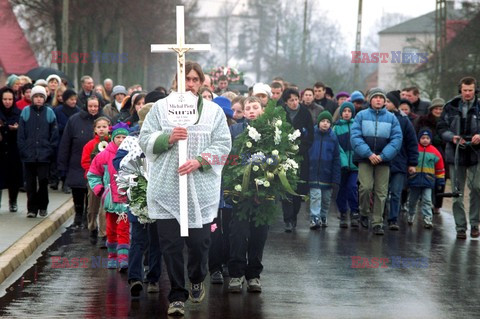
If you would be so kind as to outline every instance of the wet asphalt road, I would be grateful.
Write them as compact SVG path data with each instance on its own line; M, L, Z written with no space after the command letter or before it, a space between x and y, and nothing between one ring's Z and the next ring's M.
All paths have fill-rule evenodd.
M262 275L263 293L252 294L245 291L241 294L229 294L225 286L209 284L209 276L206 280L207 294L202 304L186 303L186 318L412 318L478 318L480 309L478 292L480 268L479 240L456 240L452 215L442 211L441 216L434 216L434 230L424 230L419 219L411 228L402 220L400 232L386 231L385 237L376 236L365 230L339 229L336 218L329 217L329 228L312 231L308 229L306 215L300 216L299 227L294 234L285 234L280 221L271 228L264 256L264 271ZM7 289L7 294L0 299L0 318L166 318L168 283L166 272L162 274L160 285L163 290L158 294L143 294L139 300L131 300L127 283L127 276L112 270L92 268L92 262L87 263L88 268L52 268L51 257L58 256L69 258L90 258L94 256L106 257L106 251L89 246L87 230L75 231L68 229L22 277ZM352 256L368 257L368 265L375 266L373 257L384 258L386 268L352 268ZM403 258L403 264L391 256ZM364 261L355 261L356 266L363 265Z

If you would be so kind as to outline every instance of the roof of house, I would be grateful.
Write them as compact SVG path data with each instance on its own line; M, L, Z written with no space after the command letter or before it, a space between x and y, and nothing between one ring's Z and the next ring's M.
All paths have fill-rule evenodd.
M406 21L391 27L384 29L379 32L380 35L385 34L395 34L418 33L435 33L435 11L431 12L423 15ZM462 14L461 10L447 10L447 20L465 20L465 18Z
M19 24L8 0L0 0L0 66L6 74L24 74L29 70L38 66L38 64L34 54Z

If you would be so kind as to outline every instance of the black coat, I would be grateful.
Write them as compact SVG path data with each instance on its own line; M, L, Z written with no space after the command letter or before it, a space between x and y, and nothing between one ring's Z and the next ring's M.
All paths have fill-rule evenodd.
M28 106L22 110L20 117L17 140L20 156L23 162L30 163L50 163L54 158L58 142L58 129L54 111L46 105L40 107L32 106Z
M314 135L314 128L312 122L312 117L309 111L303 106L299 105L299 110L292 123L287 111L286 117L288 122L293 126L294 130L297 129L301 132L299 150L298 155L302 157L303 159L300 165L300 171L299 176L302 181L305 181L305 183L299 183L297 189L297 193L304 195L308 194L309 190L308 184L309 178L309 150L313 143ZM285 109L289 106L284 106Z
M71 116L66 125L60 144L58 154L58 170L66 172L66 183L69 187L76 188L87 188L87 181L84 176L85 172L81 165L81 158L84 145L94 137L93 128L93 124L95 119L102 115L100 113L94 116L83 110Z
M0 105L0 132L2 139L0 142L0 189L11 187L20 187L23 181L22 166L17 144L17 130L12 130L8 127L19 122L21 111L16 106L12 106L9 110L2 106L4 105Z

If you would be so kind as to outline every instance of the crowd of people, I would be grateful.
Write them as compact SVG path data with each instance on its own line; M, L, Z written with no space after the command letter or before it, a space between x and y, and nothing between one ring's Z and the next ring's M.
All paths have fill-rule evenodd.
M128 273L131 295L136 298L143 289L144 279L149 293L157 292L163 256L171 284L168 314L183 315L185 301L201 302L205 294L204 280L209 271L211 284L224 284L224 277L229 277L228 290L233 293L242 291L244 280L249 292L261 292L262 257L269 227L237 218L234 203L223 198L221 168L204 162L200 154L229 154L236 138L269 107L283 109L288 122L301 133L298 155L302 158L297 176L305 183L299 183L295 194L281 201L285 233L294 233L304 194L308 196L309 228L314 231L331 224L330 205L338 209L339 228L371 228L375 235L385 235L384 218L388 230L397 231L402 210L409 226L416 222L418 209L425 230L434 227L433 215L441 213L447 177L451 180L453 212L458 240L467 238L467 219L463 200L467 181L470 192L469 219L471 238L479 238L480 179L476 178L480 140L480 111L476 78L464 77L458 84L459 95L446 102L442 99L422 100L418 88L412 87L386 92L378 87L368 91L340 92L336 94L322 82L301 89L277 77L269 84L257 83L245 94L229 89L228 78L220 77L217 87L196 62L186 62L186 89L198 96L199 121L193 126L186 128L172 126L165 116L167 89L159 87L147 93L138 84L127 88L108 79L96 87L91 76L82 76L80 91L71 89L65 79L53 74L34 83L26 76L11 75L0 92L0 189L8 189L10 213L18 212L17 201L19 190L24 188L27 194L27 217L48 216L49 188L58 189L61 180L63 192L72 194L75 208L74 228L88 228L91 244L108 249L108 267ZM148 161L148 186L146 194L148 217L141 218L117 177L143 159ZM178 174L189 175L189 237L180 237L178 185ZM179 167L177 142L189 138L189 160ZM185 286L183 246L188 248L188 266L189 290ZM143 257L146 250L149 269L145 276L143 268Z

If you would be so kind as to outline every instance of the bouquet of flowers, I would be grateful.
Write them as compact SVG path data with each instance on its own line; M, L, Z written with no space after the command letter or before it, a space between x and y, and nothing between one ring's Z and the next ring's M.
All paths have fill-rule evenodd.
M91 160L93 160L97 154L104 150L107 147L110 140L110 136L106 135L108 136L101 137L99 138L100 142L95 145L93 150L90 156Z
M146 194L147 190L147 166L145 158L137 158L132 160L119 171L116 177L117 187L118 185L119 194L123 195L127 195L129 201L128 205L130 208L132 215L136 216L141 224L152 223L155 221L148 217L147 198Z
M297 195L295 191L299 178L297 174L300 158L297 154L300 142L298 138L301 134L298 130L294 131L291 125L286 121L286 114L282 107L266 107L264 114L255 120L250 122L245 131L235 139L232 152L240 158L242 162L237 165L226 166L223 176L224 180L224 195L236 205L240 220L252 217L256 225L262 225L269 224L274 221L278 210L276 204L276 200L285 199L288 194Z
M227 67L221 66L215 69L214 69L209 73L212 79L214 84L217 85L218 83L218 78L222 75L228 76L227 77L228 81L231 85L232 84L236 83L243 84L243 73L238 71L237 69L231 67Z

